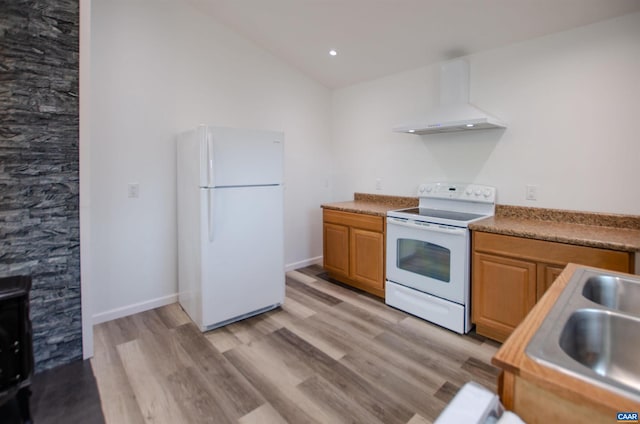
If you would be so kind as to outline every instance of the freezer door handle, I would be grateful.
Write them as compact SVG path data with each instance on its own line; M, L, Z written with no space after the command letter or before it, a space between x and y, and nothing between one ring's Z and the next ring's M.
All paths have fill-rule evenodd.
M214 156L213 137L210 131L207 131L206 137L207 147L207 154L206 158L207 162L207 187L215 187L214 162Z
M215 206L213 190L209 189L207 192L207 210L208 236L209 242L214 242L214 206Z

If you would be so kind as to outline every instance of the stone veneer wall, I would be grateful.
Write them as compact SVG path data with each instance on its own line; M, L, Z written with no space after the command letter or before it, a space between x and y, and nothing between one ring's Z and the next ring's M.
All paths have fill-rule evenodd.
M82 358L79 233L79 127L78 90L79 58L79 0L0 0L0 276L30 274L33 278L30 304L34 335L34 348L36 372Z

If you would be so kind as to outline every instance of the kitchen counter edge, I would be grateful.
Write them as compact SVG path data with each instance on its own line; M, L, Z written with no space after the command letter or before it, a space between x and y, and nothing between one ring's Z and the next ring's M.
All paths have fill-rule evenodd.
M354 200L322 204L321 208L326 209L377 216L385 216L388 211L397 209L417 207L418 203L418 199L414 197L409 197L385 195L380 195L361 193L354 193Z

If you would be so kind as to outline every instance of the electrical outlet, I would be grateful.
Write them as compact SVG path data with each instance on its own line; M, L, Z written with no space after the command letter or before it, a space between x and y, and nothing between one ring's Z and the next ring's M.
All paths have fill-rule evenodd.
M526 188L526 199L529 200L533 201L537 201L538 197L538 192L539 186L537 185L527 185Z
M377 178L376 181L376 190L382 190L382 182L380 178Z
M128 195L129 198L138 198L139 196L139 183L129 183L127 187Z

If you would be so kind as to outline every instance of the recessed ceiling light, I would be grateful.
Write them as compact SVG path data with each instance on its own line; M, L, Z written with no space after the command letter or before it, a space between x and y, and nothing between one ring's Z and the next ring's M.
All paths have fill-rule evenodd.
M415 133L415 130L412 129L407 132L411 133Z
M472 127L475 125L473 124L466 124L466 127Z
M335 56L337 55L337 51L335 49L331 49L329 52L330 57L331 56Z

